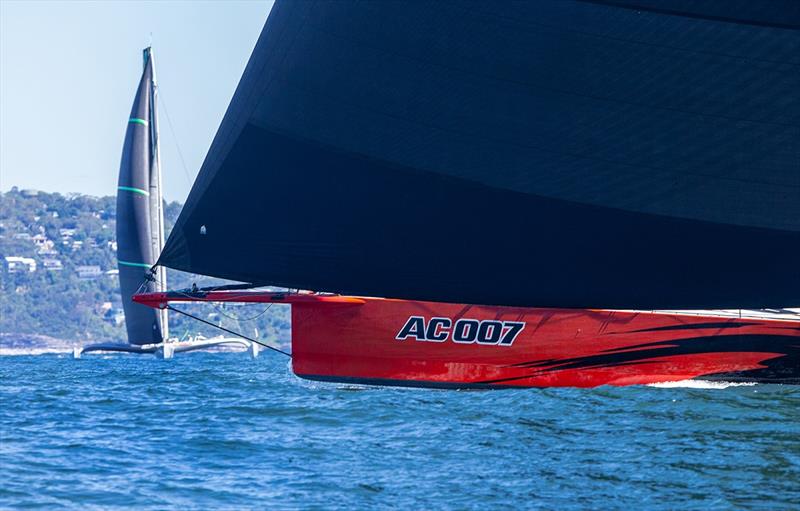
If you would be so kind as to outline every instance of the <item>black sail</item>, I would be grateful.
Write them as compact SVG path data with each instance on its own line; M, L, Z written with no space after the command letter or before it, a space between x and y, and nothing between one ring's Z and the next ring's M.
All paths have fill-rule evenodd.
M158 261L167 267L246 282L384 297L501 305L624 308L754 308L800 306L800 2L726 0L459 2L276 2L184 208Z
M161 312L133 302L131 298L145 281L145 275L155 261L157 255L153 227L153 215L151 211L151 196L154 190L152 180L157 174L153 169L158 164L155 151L153 66L149 49L146 49L144 68L128 122L122 154L118 183L116 220L119 276L122 300L129 343L138 345L162 342ZM155 284L149 283L141 291L156 291Z

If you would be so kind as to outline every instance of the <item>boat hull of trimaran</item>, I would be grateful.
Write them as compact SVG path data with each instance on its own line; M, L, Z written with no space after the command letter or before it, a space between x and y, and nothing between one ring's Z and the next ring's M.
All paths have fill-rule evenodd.
M160 308L173 301L291 303L293 371L300 377L315 380L390 385L457 388L629 385L704 379L731 381L800 384L800 322L728 314L505 307L412 301L332 295L221 291L189 294L155 293L135 296L137 302Z

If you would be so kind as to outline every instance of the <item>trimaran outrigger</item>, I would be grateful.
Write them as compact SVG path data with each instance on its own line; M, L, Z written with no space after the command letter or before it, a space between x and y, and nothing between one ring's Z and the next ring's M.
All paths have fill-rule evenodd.
M192 190L156 265L262 286L273 285L341 294L224 289L145 293L134 300L159 309L180 301L291 303L293 371L303 377L323 380L448 387L629 385L699 378L800 384L800 322L795 315L765 311L766 307L800 306L800 10L795 2L576 1L568 2L494 3L276 2ZM742 308L759 312L666 312L662 309Z

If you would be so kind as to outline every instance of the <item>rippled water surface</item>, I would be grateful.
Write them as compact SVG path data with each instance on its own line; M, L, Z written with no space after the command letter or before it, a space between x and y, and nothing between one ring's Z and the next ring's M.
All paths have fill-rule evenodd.
M286 362L269 353L256 360L230 353L180 355L170 362L142 356L86 356L81 361L58 355L0 357L0 508L262 509L297 508L501 509L522 508L569 509L601 508L660 509L798 509L800 501L800 388L785 386L743 386L724 388L656 388L544 389L466 392L349 386L306 382L293 376Z

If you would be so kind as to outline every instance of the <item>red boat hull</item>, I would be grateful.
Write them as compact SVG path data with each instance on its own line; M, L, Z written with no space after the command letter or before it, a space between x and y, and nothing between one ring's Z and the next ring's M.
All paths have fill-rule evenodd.
M798 384L800 380L800 322L792 321L676 313L499 307L325 295L252 292L209 292L192 296L185 294L153 294L136 296L135 301L156 307L164 307L168 301L224 301L288 303L292 305L292 364L295 374L306 379L392 385L461 388L484 387L527 387L629 385L700 379Z
M657 313L500 307L373 299L367 298L363 304L343 307L325 307L310 303L293 305L292 320L293 369L297 375L308 379L399 385L454 387L520 386L525 387L624 385L677 381L696 378L788 383L800 383L800 324L792 322ZM524 324L510 344L504 344L492 331L470 342L468 329L482 321L492 324ZM501 333L510 333L511 327L504 325ZM410 318L418 318L403 332ZM432 318L442 318L431 328ZM429 332L435 340L424 340Z

